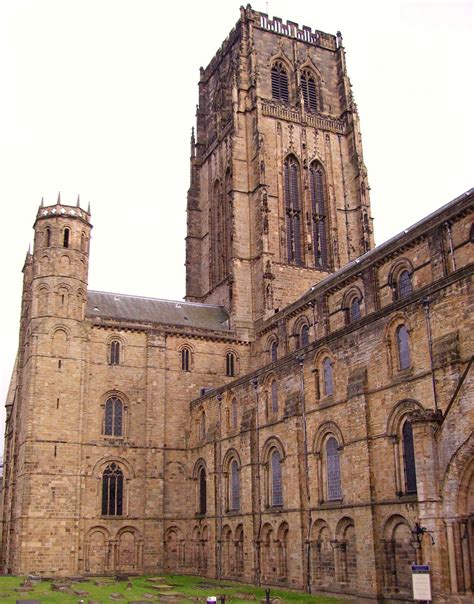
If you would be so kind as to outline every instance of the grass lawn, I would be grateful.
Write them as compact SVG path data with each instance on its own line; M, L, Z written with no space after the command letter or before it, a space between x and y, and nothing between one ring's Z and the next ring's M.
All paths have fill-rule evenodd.
M167 602L175 604L198 602L206 602L206 597L226 595L226 604L242 604L246 602L258 603L265 595L265 589L228 581L218 581L201 577L194 577L178 575L162 575L158 577L144 576L130 578L130 585L127 580L118 581L111 577L97 578L76 583L64 580L55 581L56 586L64 585L60 592L52 589L52 582L45 580L32 585L31 591L17 591L26 578L22 577L0 576L0 603L5 604L15 604L17 600L37 600L43 603L77 603L82 599L84 603L95 602L105 603L138 601L145 602ZM341 600L324 596L312 596L308 594L271 588L271 597L279 597L283 603L336 604Z

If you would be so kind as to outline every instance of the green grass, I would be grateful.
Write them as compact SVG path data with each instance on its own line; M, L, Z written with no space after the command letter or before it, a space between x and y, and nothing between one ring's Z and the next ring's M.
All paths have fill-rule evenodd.
M135 600L147 601L143 594L157 594L150 602L159 602L159 591L179 593L183 598L175 599L174 603L206 602L208 596L226 595L226 604L243 604L247 601L258 604L265 595L265 588L257 588L250 585L228 581L218 581L202 577L196 577L181 575L159 575L164 579L160 582L171 587L162 590L154 589L153 585L159 585L148 580L147 576L129 578L133 588L127 590L127 581L118 581L111 579L110 585L95 585L95 579L71 584L69 589L88 592L88 596L82 596L72 593L59 592L51 590L51 581L43 581L34 585L32 591L21 592L14 590L24 582L24 577L14 577L8 576L0 577L0 603L5 604L15 604L17 599L22 600L35 599L46 604L53 603L78 603L82 598L85 604L92 600L107 604L113 602L123 603ZM284 603L294 603L335 604L343 601L334 598L323 596L313 596L304 593L271 588L271 597L279 596ZM110 597L113 593L123 595L122 599L115 600ZM59 580L55 583L64 583Z

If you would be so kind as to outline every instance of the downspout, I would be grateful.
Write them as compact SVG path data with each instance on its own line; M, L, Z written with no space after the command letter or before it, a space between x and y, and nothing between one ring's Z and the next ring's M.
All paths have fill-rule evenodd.
M254 543L255 561L255 585L260 586L261 577L260 560L260 541L262 524L261 505L260 465L259 434L259 403L258 380L257 378L252 378L251 383L255 392L255 419L256 441L256 453L255 458L256 466L255 475L257 495L257 504L258 508L257 512L258 524L258 528L256 538Z
M220 580L222 576L222 477L221 456L222 440L221 436L222 416L222 395L218 394L216 398L219 406L219 419L215 441L215 468L217 483L216 487L217 493L216 502L217 530L218 532L216 536L216 569L217 579Z
M307 570L306 575L306 588L309 594L311 592L311 538L312 517L311 510L311 500L309 484L309 470L308 453L307 430L307 424L305 402L304 366L304 357L302 356L297 359L300 367L300 391L303 427L304 464L308 515L308 521L306 541Z

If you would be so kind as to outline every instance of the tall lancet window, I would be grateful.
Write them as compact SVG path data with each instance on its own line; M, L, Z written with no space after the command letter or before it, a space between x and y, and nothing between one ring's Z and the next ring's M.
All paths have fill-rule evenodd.
M289 95L288 76L286 70L281 62L276 62L273 66L271 70L272 98L276 100L281 101L288 103L289 99Z
M299 179L299 166L296 158L292 156L288 156L285 161L284 168L285 203L286 225L287 248L288 262L293 264L302 265L303 261L302 256L301 226L302 221Z
M301 88L304 102L305 110L311 112L317 112L317 92L316 81L314 76L309 70L304 70L301 76Z
M315 265L325 269L329 268L327 241L327 218L326 199L324 175L322 167L319 163L313 162L310 167L310 182L311 198L312 220L312 228L313 250Z

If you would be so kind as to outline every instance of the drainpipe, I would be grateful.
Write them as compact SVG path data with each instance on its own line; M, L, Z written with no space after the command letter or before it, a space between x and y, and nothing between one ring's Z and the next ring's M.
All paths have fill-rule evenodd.
M258 380L257 378L253 378L250 383L254 389L255 395L255 420L256 442L256 448L255 461L256 465L255 476L257 501L258 511L257 509L258 528L254 544L255 566L255 585L260 586L261 577L260 560L260 541L262 520L261 513L261 496L260 473L260 461L259 438L259 403Z
M432 383L433 396L434 404L435 411L438 411L437 391L436 389L435 372L433 356L433 346L431 325L430 314L430 301L428 297L422 299L422 301L425 317L425 321L427 333L429 349L430 364Z
M306 578L306 588L309 594L311 592L311 528L312 524L311 505L311 501L309 481L308 443L307 440L307 425L305 399L304 368L304 357L301 356L297 358L300 369L300 395L302 415L303 425L304 464L308 515L308 522L306 544L307 567Z
M222 440L221 436L222 416L222 395L218 394L216 398L219 406L219 423L216 436L217 440L217 444L215 456L215 467L217 482L217 499L216 503L217 527L218 533L216 536L216 563L217 579L221 580L222 572L222 477L221 456Z

